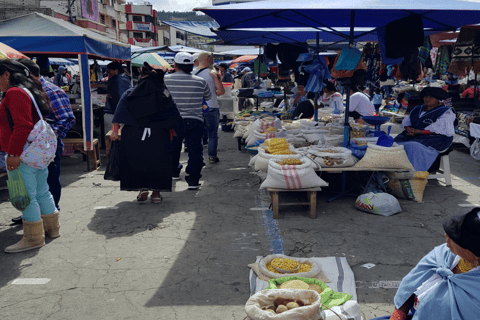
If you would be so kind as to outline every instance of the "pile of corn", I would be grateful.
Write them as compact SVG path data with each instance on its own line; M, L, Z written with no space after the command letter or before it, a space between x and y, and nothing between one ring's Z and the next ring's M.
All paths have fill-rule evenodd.
M274 138L264 141L269 144L268 145L265 149L266 152L273 155L278 155L297 154L291 151L290 151L288 143L286 139L284 138Z
M311 264L303 264L296 261L292 259L284 258L276 258L266 264L267 269L271 272L276 273L281 273L276 270L272 264L273 263L278 268L280 268L284 270L291 270L295 269L298 265L300 265L299 269L291 273L300 273L307 272L311 270L312 266Z
M287 165L301 165L304 163L301 160L293 158L287 158L282 160L276 161L277 163L278 164L282 166Z
M262 132L263 133L267 133L278 132L279 130L277 128L273 127L269 127L269 128Z

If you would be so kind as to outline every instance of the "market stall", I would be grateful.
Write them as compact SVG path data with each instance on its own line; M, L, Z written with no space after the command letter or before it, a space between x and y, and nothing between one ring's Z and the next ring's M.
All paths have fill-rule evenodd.
M90 84L89 58L102 60L131 61L130 45L120 43L91 31L77 26L63 20L47 16L40 13L34 13L0 22L0 41L31 57L50 57L73 58L78 59L81 79L80 83L83 130L83 150L93 150L93 119L92 98Z

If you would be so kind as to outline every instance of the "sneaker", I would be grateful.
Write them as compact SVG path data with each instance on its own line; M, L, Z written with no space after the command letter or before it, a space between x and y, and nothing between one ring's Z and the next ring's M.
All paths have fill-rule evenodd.
M198 190L201 186L201 184L197 182L198 183L194 183L190 184L189 183L188 190Z
M174 171L172 175L172 179L175 180L180 180L180 173L183 167L183 165L181 164L179 164L177 169L174 169Z
M219 158L217 157L209 157L209 163L212 164L219 162Z

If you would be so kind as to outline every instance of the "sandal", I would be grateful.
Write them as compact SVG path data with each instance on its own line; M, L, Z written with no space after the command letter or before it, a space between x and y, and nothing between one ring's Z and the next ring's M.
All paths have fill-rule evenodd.
M163 201L163 197L159 194L158 196L153 196L153 195L152 193L151 199L152 203L157 204L161 203Z
M140 191L139 195L137 197L137 201L139 202L143 202L147 200L148 198L149 191Z

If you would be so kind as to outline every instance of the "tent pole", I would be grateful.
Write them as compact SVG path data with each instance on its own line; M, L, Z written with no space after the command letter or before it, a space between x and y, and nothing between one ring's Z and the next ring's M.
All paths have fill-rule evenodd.
M316 41L315 58L318 59L319 59L319 32L317 32L316 35ZM316 92L315 95L314 107L318 106L317 105L320 94L320 92ZM318 110L316 107L314 110L314 121L318 122Z
M84 150L93 150L92 138L93 136L93 125L92 113L93 115L91 96L90 80L89 71L88 56L85 54L78 54L79 70L81 75L80 82L81 93L82 111L83 141L84 139Z
M344 147L346 148L349 146L350 142L350 129L349 122L350 90L350 85L346 85L345 88L347 89L346 96L346 107L345 111L344 132ZM354 37L354 32L355 14L355 10L351 10L350 28L349 43L349 47L351 48L353 47Z

